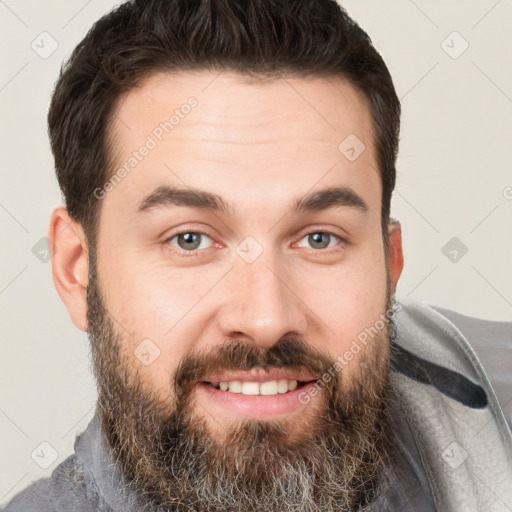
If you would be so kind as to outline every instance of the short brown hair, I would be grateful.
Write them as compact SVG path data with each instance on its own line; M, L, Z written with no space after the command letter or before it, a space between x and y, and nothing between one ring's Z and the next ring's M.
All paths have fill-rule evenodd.
M381 213L385 249L387 253L387 234L391 197L396 177L395 163L398 147L400 116L400 104L387 67L368 36L334 0L135 0L120 5L96 22L62 68L52 99L48 116L49 132L58 181L71 217L82 224L90 245L95 240L100 203L93 191L105 183L111 173L113 153L108 136L113 113L120 96L133 88L150 75L160 71L212 69L237 71L243 74L270 78L288 75L344 78L365 94L369 102L376 138L375 142L383 193Z

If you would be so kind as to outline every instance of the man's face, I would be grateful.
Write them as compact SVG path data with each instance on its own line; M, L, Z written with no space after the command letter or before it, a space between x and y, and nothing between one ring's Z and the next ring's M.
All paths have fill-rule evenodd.
M102 199L93 279L89 284L89 325L104 415L118 431L110 442L125 444L125 470L137 473L134 460L147 458L147 471L153 466L170 467L170 431L179 427L188 432L196 451L202 442L224 467L243 460L239 447L257 464L257 451L249 455L248 446L277 450L264 467L277 471L281 462L297 453L307 460L306 447L314 452L317 440L336 440L340 457L346 451L344 472L358 474L348 466L361 458L361 448L376 469L375 447L384 424L378 413L363 416L384 402L389 354L387 326L361 344L361 333L378 324L391 299L381 227L381 187L369 108L364 96L343 80L289 78L248 84L237 74L205 72L156 75L122 98L116 109L110 134L117 168L126 167ZM227 208L214 208L215 200L191 201L190 192L214 194ZM152 487L154 494L164 496L164 490ZM153 458L151 442L161 458ZM357 486L347 476L346 485Z

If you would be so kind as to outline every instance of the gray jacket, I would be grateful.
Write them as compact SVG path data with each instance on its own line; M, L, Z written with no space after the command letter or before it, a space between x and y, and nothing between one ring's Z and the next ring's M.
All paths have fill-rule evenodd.
M391 378L397 397L392 417L396 441L390 467L386 469L377 498L364 512L404 511L429 512L512 512L512 322L493 322L472 318L441 308L434 308L408 298L398 298L403 308L397 315L397 338L394 343L394 353ZM3 512L136 512L133 492L116 465L102 432L98 412L75 442L75 452L54 469L50 477L36 481L13 498Z

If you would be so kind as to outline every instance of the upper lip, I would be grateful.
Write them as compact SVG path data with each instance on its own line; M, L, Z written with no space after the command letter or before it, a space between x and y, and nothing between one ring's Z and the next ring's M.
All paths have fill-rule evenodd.
M316 380L316 378L307 371L303 371L280 369L272 369L268 370L260 369L245 371L231 371L218 374L213 374L206 377L203 381L213 383L234 381L236 380L244 382L257 382L261 383L276 380L280 380L284 379L289 380L295 380L305 382Z

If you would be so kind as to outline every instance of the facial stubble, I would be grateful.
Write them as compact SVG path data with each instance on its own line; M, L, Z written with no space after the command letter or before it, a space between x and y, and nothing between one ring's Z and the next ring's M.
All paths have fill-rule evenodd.
M126 348L132 340L123 339L104 303L92 260L87 291L88 325L93 367L98 389L98 403L103 429L118 467L130 483L140 509L149 512L169 510L204 512L237 511L293 511L297 512L354 511L371 502L375 497L390 439L390 429L387 414L389 359L389 324L380 331L340 373L333 371L337 360L295 337L281 338L270 350L236 340L229 340L214 351L190 354L182 359L169 382L169 392L166 397L153 391L142 371L145 367ZM294 417L272 421L241 420L222 430L222 439L214 435L208 424L208 404L198 403L194 390L206 375L233 369L248 370L252 368L281 368L304 369L321 378L318 395L306 407L316 406L301 435L296 434L297 422ZM388 294L387 311L392 303Z

